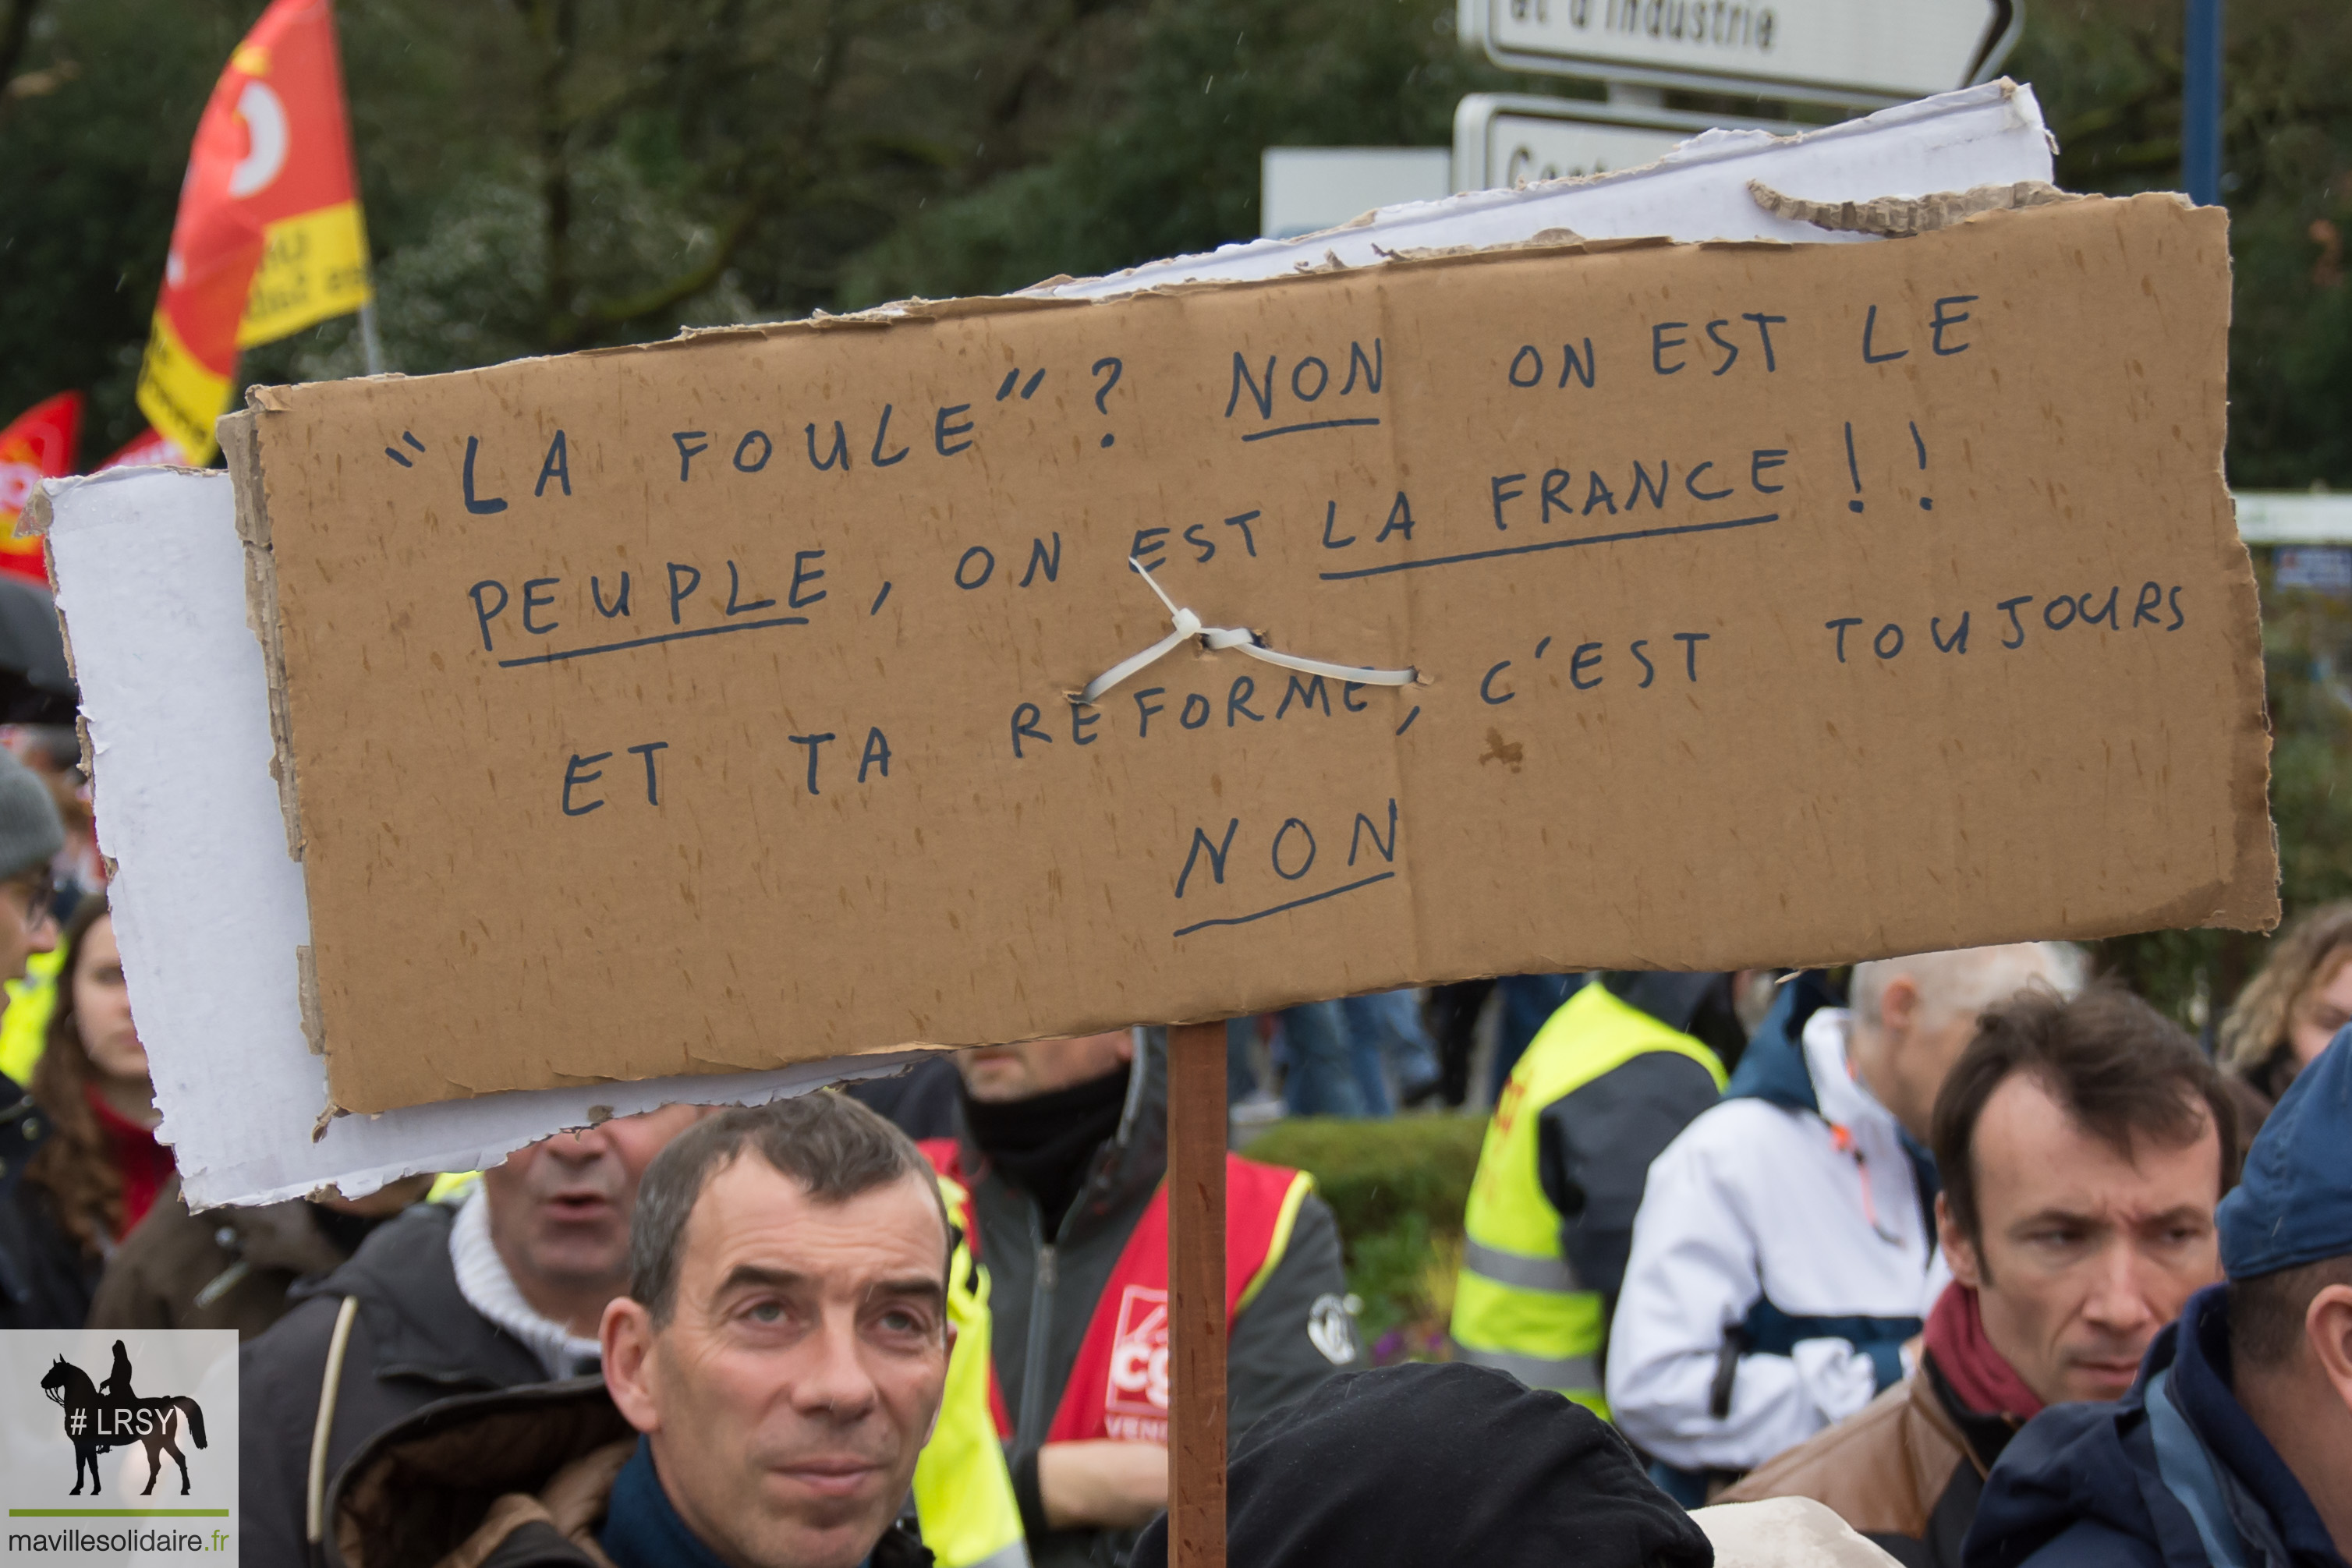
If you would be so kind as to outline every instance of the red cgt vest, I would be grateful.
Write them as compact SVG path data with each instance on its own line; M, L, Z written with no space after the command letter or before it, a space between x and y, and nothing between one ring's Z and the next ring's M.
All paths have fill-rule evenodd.
M1167 1191L1164 1177L1127 1242L1094 1312L1045 1441L1056 1442L1103 1438L1167 1443L1169 1420L1168 1222ZM1279 1263L1313 1178L1305 1173L1254 1162L1228 1152L1226 1179L1226 1301L1228 1329ZM919 1145L939 1172L968 1188L955 1139L933 1139ZM1012 1421L991 1364L992 1403L1002 1438L1013 1436ZM984 1266L969 1196L961 1220Z

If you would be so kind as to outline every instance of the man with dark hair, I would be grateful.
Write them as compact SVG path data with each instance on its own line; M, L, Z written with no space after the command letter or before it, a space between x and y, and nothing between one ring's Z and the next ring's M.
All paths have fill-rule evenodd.
M337 1556L352 1568L418 1568L444 1561L505 1568L915 1568L933 1556L896 1521L943 1406L953 1344L954 1236L935 1176L906 1134L847 1096L823 1092L715 1115L679 1136L646 1172L630 1252L630 1292L606 1305L599 1323L604 1377L444 1402L373 1440L336 1483L332 1504Z
M2127 994L2099 988L2071 1000L2030 991L1987 1011L1935 1101L1933 1148L1945 1185L1936 1207L1940 1239L1954 1277L1930 1312L1916 1372L1853 1417L1750 1474L1724 1501L1803 1495L1822 1502L1905 1563L1956 1568L1988 1473L2018 1427L2049 1404L2118 1398L2130 1385L2147 1344L2194 1291L2219 1275L2212 1213L2238 1163L2234 1119L2219 1074L2179 1028Z
M2217 1213L2226 1283L2200 1291L2155 1340L2129 1392L2116 1406L2060 1406L2039 1416L2011 1442L1989 1478L1965 1555L1969 1568L2161 1568L2207 1563L2221 1568L2344 1568L2352 1549L2352 1047L2340 1034L2287 1090L2252 1145L2242 1182Z

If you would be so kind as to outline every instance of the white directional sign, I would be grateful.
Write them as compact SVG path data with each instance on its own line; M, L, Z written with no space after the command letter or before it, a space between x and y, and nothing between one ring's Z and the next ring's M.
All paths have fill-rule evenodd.
M1675 145L1708 129L1741 127L1788 134L1801 132L1803 127L1780 122L1727 120L1722 117L1659 109L1523 95L1474 94L1461 99L1454 116L1454 177L1456 190L1506 189L1542 181L1619 172L1654 162Z
M2021 0L1458 0L1461 41L1509 68L1666 86L1742 89L1764 96L1852 104L1887 103L1948 90L1988 78L2005 56L2021 24Z

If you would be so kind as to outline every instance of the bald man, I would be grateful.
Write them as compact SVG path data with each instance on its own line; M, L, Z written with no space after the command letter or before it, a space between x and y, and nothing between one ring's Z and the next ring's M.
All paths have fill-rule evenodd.
M1638 1213L1606 1362L1606 1398L1622 1430L1656 1461L1653 1478L1687 1507L1699 1506L1742 1474L1859 1410L1909 1373L1927 1308L1949 1276L1937 1252L1936 1169L1927 1148L1936 1095L1986 1009L2033 987L2069 996L2081 988L2083 962L2071 947L2032 943L1927 955L1856 966L1849 1007L1838 1007L1817 975L1791 978L1749 1045L1722 1102L1697 1117L1652 1165Z

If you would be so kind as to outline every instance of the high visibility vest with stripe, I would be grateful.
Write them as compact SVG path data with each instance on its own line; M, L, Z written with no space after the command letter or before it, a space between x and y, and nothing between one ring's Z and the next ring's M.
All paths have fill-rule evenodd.
M1601 1293L1583 1287L1560 1246L1561 1216L1544 1192L1538 1170L1540 1113L1561 1098L1646 1053L1663 1051L1686 1056L1707 1070L1719 1091L1727 1081L1721 1064L1709 1049L1591 982L1576 992L1539 1030L1512 1072L1486 1134L1465 1215L1465 1259L1457 1281L1450 1333L1463 1359L1509 1372L1530 1386L1556 1390L1606 1417L1600 1363L1606 1326Z
M1164 1178L1136 1225L1097 1302L1045 1439L1048 1443L1095 1439L1167 1442L1170 1413L1170 1361L1167 1190ZM1297 1214L1314 1183L1307 1173L1262 1164L1228 1153L1226 1176L1226 1300L1228 1329L1263 1289L1286 1252ZM957 1145L951 1140L929 1140L920 1146L951 1181L959 1176ZM1001 1438L1013 1436L1009 1407L992 1385L992 1401ZM968 1205L963 1226L972 1233Z
M940 1189L958 1227L950 1274L948 1317L956 1333L939 1419L917 1462L912 1486L921 1538L940 1568L1029 1568L1030 1560L1018 1505L995 1421L988 1277L971 1250L968 1195L956 1182L941 1176Z

